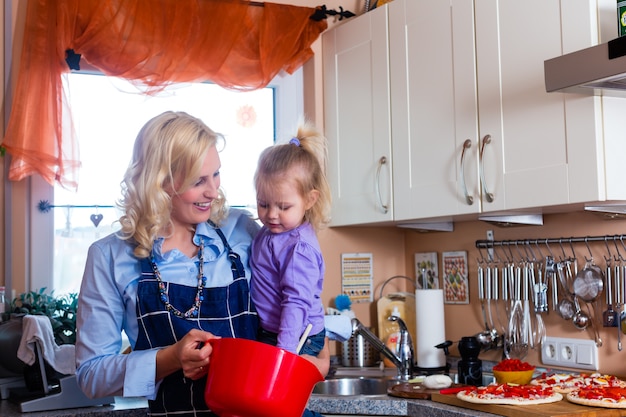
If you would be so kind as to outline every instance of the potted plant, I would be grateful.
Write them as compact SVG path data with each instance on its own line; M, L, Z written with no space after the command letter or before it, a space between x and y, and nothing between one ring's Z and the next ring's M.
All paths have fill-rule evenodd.
M48 317L51 323L56 344L58 345L67 344L75 344L76 338L76 316L78 301L78 293L72 293L56 297L53 292L47 293L45 287L38 290L22 293L11 301L11 312L15 314L23 314L44 315Z

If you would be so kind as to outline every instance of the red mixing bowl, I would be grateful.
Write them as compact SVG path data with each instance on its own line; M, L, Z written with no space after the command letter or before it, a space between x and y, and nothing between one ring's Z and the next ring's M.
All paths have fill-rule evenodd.
M274 346L251 340L234 338L210 339L213 350L209 367L205 395L206 404L215 413L222 417L301 417L315 384L324 379L315 365L299 356Z

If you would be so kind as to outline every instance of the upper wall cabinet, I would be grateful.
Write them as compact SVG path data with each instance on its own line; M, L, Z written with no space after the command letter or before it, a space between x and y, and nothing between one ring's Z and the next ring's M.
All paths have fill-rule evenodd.
M529 0L521 7L514 2L503 0L399 1L390 2L390 45L395 218L399 220L469 213L481 213L566 204L570 202L569 188L568 134L565 119L563 97L545 92L543 63L546 58L560 54L565 34L562 30L563 8L567 8L567 18L580 30L589 29L589 2L561 2L557 0Z
M371 127L384 125L383 117L389 114L391 143L392 194L393 221L425 220L445 216L525 210L541 210L545 207L565 207L569 204L610 200L626 200L626 186L620 186L626 172L623 164L615 163L626 155L626 138L619 134L617 115L626 111L626 99L612 99L545 92L543 60L595 44L598 31L595 0L526 0L523 6L507 0L395 0L382 8L387 10L389 22L389 55L357 61L355 43L373 39L373 12L382 17L386 11L378 9L338 27L324 36L325 69L326 116L329 139L337 142L340 152L333 155L336 171L362 176L349 182L330 174L333 185L342 191L351 186L353 194L370 189L370 206L376 201L376 155L346 156L343 141L373 149L371 143L383 140ZM389 80L360 78L375 62L384 63L389 58ZM381 108L385 106L383 94L372 96L388 82L390 87L390 112L364 115L363 105L371 112L374 103ZM338 64L337 51L348 51L353 59L346 74ZM335 224L363 224L356 212L335 218ZM359 83L344 96L338 79ZM333 39L335 62L328 63L327 42ZM347 32L355 44L341 42ZM365 211L368 206L357 201L358 211ZM336 211L342 213L341 196ZM357 35L357 26L367 26ZM342 100L350 103L339 107Z
M381 7L323 34L324 89L325 105L325 127L329 142L329 157L328 176L331 183L333 201L332 225L366 224L393 220L391 131L389 79L388 26L388 8Z

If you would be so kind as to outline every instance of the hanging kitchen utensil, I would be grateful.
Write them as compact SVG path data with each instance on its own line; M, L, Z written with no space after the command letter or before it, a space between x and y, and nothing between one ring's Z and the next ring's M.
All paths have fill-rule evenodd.
M489 326L487 316L485 301L485 269L482 264L484 261L484 259L478 259L478 295L482 313L485 329L476 335L476 337L480 343L483 349L488 349L491 347L494 340L493 334Z
M553 311L557 311L558 301L557 278L556 271L556 264L554 260L553 256L550 255L545 257L545 273L544 275L546 284L551 293L552 309ZM549 307L546 299L546 312L549 312ZM547 293L546 296L547 299Z
M589 325L591 320L588 314L581 309L579 301L578 302L578 297L574 296L574 301L576 310L572 318L572 321L575 327L579 330L585 330Z
M500 340L500 336L495 326L495 322L493 316L493 311L492 307L496 306L491 302L495 300L494 292L497 287L498 271L492 261L489 261L486 272L485 289L485 296L487 303L487 309L489 321L489 328L491 332L492 340L490 348L496 348Z
M523 304L524 318L523 331L527 336L528 344L528 348L535 349L535 340L534 335L537 323L531 309L530 288L532 287L535 280L534 275L534 263L530 262L527 262L524 269L523 284Z
M574 280L573 286L574 292L579 298L587 302L592 302L598 299L602 294L604 283L604 275L601 269L593 263L593 257L587 261L585 267L579 271Z
M573 283L574 293L577 297L593 306L594 313L592 318L596 344L598 347L602 346L602 340L599 333L600 321L601 314L599 300L601 297L604 285L604 275L601 268L594 263L594 259L586 240L585 242L591 258L585 258L586 264L578 273Z
M514 285L511 292L513 301L513 305L509 322L509 329L504 351L506 357L509 358L523 359L528 353L528 336L527 327L524 321L524 311L521 298L522 288L522 270L521 266L517 266L515 270Z
M494 292L496 299L496 318L500 327L500 332L503 336L506 332L508 324L508 314L507 305L509 301L508 269L508 266L504 263L502 263L502 268L500 276L500 280L496 280L496 288L494 288ZM505 317L505 321L502 317Z
M614 258L612 254L605 238L605 244L607 249L608 255L604 257L606 264L606 272L605 276L606 282L606 300L607 309L603 312L602 317L602 323L604 327L613 327L617 326L616 313L613 309L613 267L612 262Z
M559 315L566 320L571 320L576 312L576 307L573 299L573 295L570 289L571 285L569 283L572 281L571 276L571 269L570 260L559 261L557 265L557 273L561 287L564 296L559 302L557 309Z
M532 283L534 291L534 310L535 320L532 327L532 336L535 348L540 348L544 341L546 336L546 331L542 315L542 313L547 311L548 306L547 299L547 286L544 282L543 275L543 264L539 263L535 272L532 278Z
M622 317L621 313L623 308L624 298L623 273L622 256L618 253L618 260L614 268L614 283L615 305L616 310L617 332L617 345L618 351L622 351L622 346L621 337L622 331L621 327L622 323Z

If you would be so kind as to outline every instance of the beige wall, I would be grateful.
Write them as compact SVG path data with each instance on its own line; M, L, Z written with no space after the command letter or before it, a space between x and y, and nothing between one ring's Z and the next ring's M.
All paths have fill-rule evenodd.
M449 340L457 341L463 336L472 335L482 330L482 321L476 295L476 259L479 255L475 247L476 240L485 238L486 229L494 230L496 240L535 238L552 238L626 233L626 224L625 220L605 221L592 214L576 213L564 215L545 215L544 226L503 229L477 221L456 223L454 232L428 233L424 234L391 227L332 228L321 232L320 239L327 266L325 286L322 298L325 306L334 306L334 297L341 292L341 253L372 252L374 259L374 292L377 300L381 284L392 275L407 275L413 278L415 273L412 261L414 252L437 251L440 257L442 251L459 250L468 251L470 291L470 305L445 305L446 335ZM26 181L11 185L13 217L4 221L12 223L15 234L13 241L9 242L13 250L13 287L19 291L24 289L28 255L24 238L27 230L24 214L27 206ZM316 56L305 65L305 110L307 116L323 128L323 116L322 67L320 49L321 42L317 41L313 46ZM625 355L616 351L616 329L602 330L604 345L600 350L602 371L626 375ZM589 333L576 331L571 325L551 312L547 319L548 335L584 338L592 338ZM375 303L354 304L355 315L367 325L375 325L376 310ZM324 2L330 10L341 5L347 10L361 13L362 2L354 0L344 1ZM315 6L320 3L312 0L282 0L278 2ZM16 14L23 13L26 1L14 2ZM482 355L484 359L499 360L499 352L489 352ZM537 363L537 355L532 351L527 360ZM13 47L18 51L20 35ZM4 237L4 225L0 225L0 231ZM13 80L14 68L8 79ZM4 242L1 238L0 249ZM2 193L0 199L5 199Z

